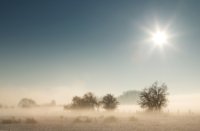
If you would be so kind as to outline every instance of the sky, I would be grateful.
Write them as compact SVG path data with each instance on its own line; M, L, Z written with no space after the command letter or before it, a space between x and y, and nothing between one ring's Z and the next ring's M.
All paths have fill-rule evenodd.
M109 93L120 95L123 91L132 90L140 90L150 85L155 81L165 82L168 86L169 91L171 95L193 95L198 96L200 84L200 73L199 69L200 65L200 46L199 42L200 26L199 27L200 19L199 13L200 9L200 1L196 0L170 0L166 1L162 0L128 0L124 1L120 0L102 0L98 1L88 0L71 0L67 1L61 0L28 0L20 0L16 1L6 0L0 0L0 102L8 101L11 103L15 103L20 99L24 97L30 97L34 99L48 101L55 99L63 102L68 100L74 95L80 95L86 92L91 91L100 96ZM162 29L166 28L170 38L167 42L171 43L161 48L157 47L153 49L154 45L152 41L148 41L150 36L146 30L155 31L156 24Z

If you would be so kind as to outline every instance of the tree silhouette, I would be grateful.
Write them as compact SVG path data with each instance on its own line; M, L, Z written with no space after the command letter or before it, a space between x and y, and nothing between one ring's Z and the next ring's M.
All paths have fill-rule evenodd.
M81 97L75 96L74 98L73 96L72 103L71 107L75 109L78 108L82 107L83 101Z
M90 92L86 93L83 97L83 101L86 108L90 109L94 109L94 108L97 104L98 103L97 100L96 96L94 96L94 94Z
M104 96L101 102L102 105L104 109L108 110L112 110L116 109L116 108L119 103L116 98L112 95L110 94L106 94L108 95Z
M149 111L159 111L164 107L167 105L167 100L168 102L167 97L168 94L167 89L167 85L164 83L160 85L158 85L158 82L154 82L149 88L142 89L144 90L140 93L138 104L143 108L145 108Z
M37 106L36 102L34 100L27 98L23 98L23 100L22 98L18 104L19 107L26 108L33 107Z
M73 97L72 102L72 104L64 107L67 109L87 109L92 110L96 107L98 102L97 103L97 99L96 97L93 93L89 92L85 94L84 93L83 97L81 97L77 96Z

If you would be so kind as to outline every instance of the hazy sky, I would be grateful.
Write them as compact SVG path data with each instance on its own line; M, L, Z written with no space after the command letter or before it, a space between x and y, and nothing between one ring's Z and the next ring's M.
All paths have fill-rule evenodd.
M37 94L38 98L55 99L64 99L72 96L72 94L81 94L88 91L91 91L98 95L101 95L110 92L117 95L124 91L133 89L140 90L158 80L167 83L170 94L197 94L200 90L200 57L200 35L200 14L200 0L183 0L179 1L173 0L128 0L124 1L112 0L73 0L69 1L59 0L42 0L20 0L16 1L6 0L0 0L0 89L1 101L14 99L15 94L19 99L22 94L27 97L33 97ZM164 46L162 51L159 47L152 50L153 45L151 41L146 41L150 36L144 29L144 27L154 31L156 23L161 28L168 26L168 34L174 37L169 39L170 46Z

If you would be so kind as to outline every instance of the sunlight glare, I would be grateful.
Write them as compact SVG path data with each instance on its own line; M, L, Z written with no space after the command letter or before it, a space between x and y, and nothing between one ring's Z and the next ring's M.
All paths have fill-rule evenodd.
M157 32L153 34L152 39L155 44L159 46L161 46L167 43L167 34L166 33L161 31L157 31Z

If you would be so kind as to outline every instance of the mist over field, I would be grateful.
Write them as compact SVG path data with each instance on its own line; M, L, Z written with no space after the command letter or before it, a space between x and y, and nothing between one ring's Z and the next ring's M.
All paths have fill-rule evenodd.
M53 97L51 97L55 95L55 91L51 93L53 94L49 94L42 92L45 94L35 92L31 94L22 91L18 93L17 91L13 92L14 91L6 92L6 93L1 91L0 100L1 98L0 104L5 106L12 107L14 108L8 109L1 109L0 115L13 114L14 116L16 111L19 115L21 111L25 113L27 110L27 114L29 112L33 112L41 114L43 114L47 111L50 112L46 114L52 114L56 113L57 114L61 114L66 111L63 110L63 106L67 104L70 104L73 96L73 94L70 94L72 97L68 96L67 98L65 91L57 92L56 93L60 95ZM187 113L190 111L199 114L200 112L200 106L198 100L199 98L200 100L200 95L198 94L192 94L190 95L187 94L183 95L171 95L169 96L168 105L164 110L166 112L176 113L178 112ZM34 100L40 105L44 105L49 103L53 100L55 100L57 106L53 107L37 107L33 109L20 109L18 106L19 101L23 98L30 98ZM130 112L143 111L143 109L141 109L137 103L138 97L138 96L133 95L132 103L129 103L129 97L127 103L124 101L120 102L120 104L117 109L118 112ZM31 111L31 110L35 110L36 111ZM120 97L122 94L118 96ZM82 95L81 92L80 95ZM21 94L24 93L26 94Z
M40 105L46 104L52 102L50 101L55 100L58 107L55 107L59 110L62 110L63 106L63 105L71 103L71 100L73 96L78 95L82 95L86 92L82 92L79 90L78 94L77 92L71 93L71 91L66 90L56 89L48 91L37 89L39 90L31 90L33 91L23 89L21 90L13 91L13 89L0 89L0 103L1 105L12 106L16 108L19 102L22 98L30 98L34 100ZM165 109L165 111L174 112L178 112L176 111L182 112L186 112L190 111L198 113L200 113L200 106L198 100L199 98L200 100L200 96L197 92L192 94L170 94L169 96L168 105ZM137 103L138 98L137 93L130 94L130 96L124 96L124 97L121 102L120 99L122 97L123 93L122 91L119 95L114 95L117 96L120 102L119 108L118 110L123 112L123 111L127 112L128 111L133 112L142 110ZM103 96L100 93L99 97ZM133 92L135 92L134 89ZM51 107L50 110L52 110ZM94 93L97 94L99 93Z
M129 112L133 109L129 110L131 106L118 107L123 109L113 112L102 112L80 111L66 111L62 109L64 108L58 107L38 107L30 109L22 109L18 108L12 109L1 109L0 113L1 117L0 130L13 131L28 131L26 130L33 131L55 131L59 130L68 131L75 131L84 130L91 131L95 130L104 131L111 131L109 130L118 131L124 130L129 131L135 130L138 131L143 131L147 130L158 131L162 130L171 131L198 131L200 127L199 124L200 119L198 114L189 112L181 113L183 112L169 113L155 114L140 112ZM133 106L131 108L138 109L137 107Z
M200 46L199 42L200 26L200 1L196 0L76 0L0 0L0 131L200 131L200 125Z

